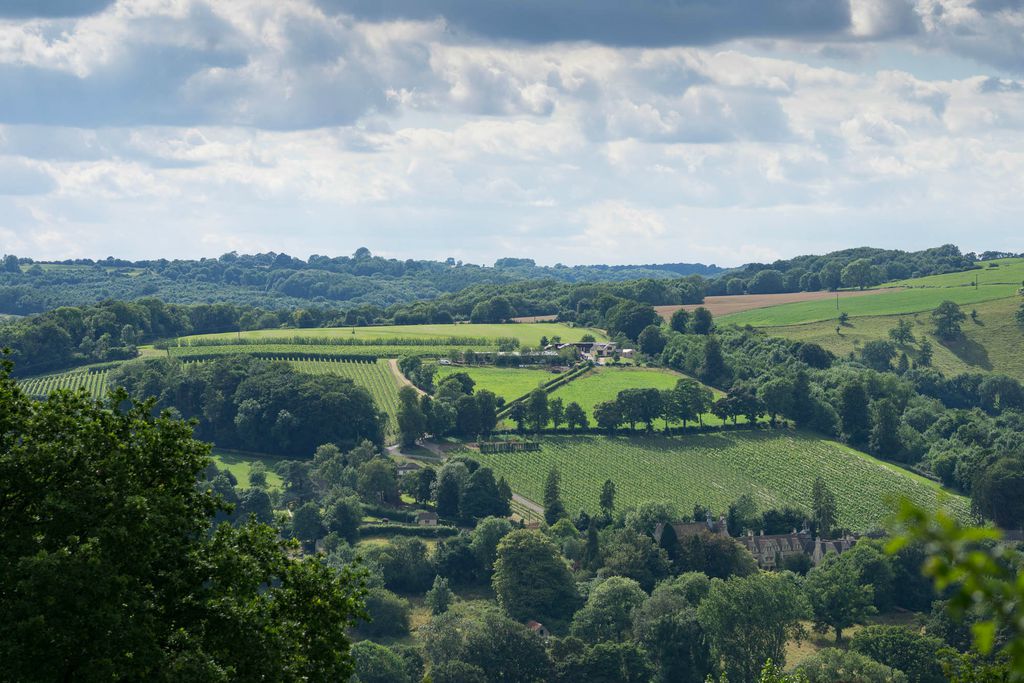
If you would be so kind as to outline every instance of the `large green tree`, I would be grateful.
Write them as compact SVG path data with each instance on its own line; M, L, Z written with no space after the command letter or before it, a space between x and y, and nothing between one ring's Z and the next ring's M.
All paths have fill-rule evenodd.
M506 616L493 606L468 603L459 603L432 619L421 631L426 653L432 664L432 669L437 668L443 672L440 680L456 683L471 683L475 681L502 681L522 683L541 683L548 680L550 667L542 640L522 624ZM483 678L445 671L454 662L460 662L481 672Z
M605 641L619 641L631 631L633 626L632 616L634 611L645 602L647 595L636 581L628 578L612 576L602 582L592 589L584 606L574 615L571 628L571 634L591 643Z
M947 300L942 302L937 308L933 310L931 315L935 327L936 335L942 339L948 340L954 339L961 334L961 325L966 320L966 316L955 302Z
M521 622L532 619L542 622L550 628L565 624L578 606L578 596L575 584L569 569L555 545L541 534L530 530L517 530L506 535L498 544L492 583L499 603L512 618Z
M698 620L707 633L717 657L721 659L729 680L747 683L756 681L764 663L769 659L783 667L785 663L785 644L800 627L800 621L808 616L810 611L805 598L791 575L783 574L756 574L746 577L735 577L724 581L715 579L709 593L698 608Z
M863 623L875 610L873 606L874 591L872 586L862 584L858 569L851 563L842 561L839 555L830 555L823 563L809 572L804 581L804 588L812 609L814 625L817 630L824 632L830 629L834 631L837 644L841 642L843 630L856 624Z
M131 404L123 391L101 405L69 392L59 392L40 402L29 401L9 378L10 365L0 368L0 589L0 655L5 679L24 681L81 680L235 680L326 681L345 680L353 673L347 631L361 612L361 591L351 571L336 573L316 559L294 560L271 527L251 522L237 529L225 524L208 533L217 505L208 488L196 484L208 461L209 446L193 440L191 426L165 415L154 416L152 403Z

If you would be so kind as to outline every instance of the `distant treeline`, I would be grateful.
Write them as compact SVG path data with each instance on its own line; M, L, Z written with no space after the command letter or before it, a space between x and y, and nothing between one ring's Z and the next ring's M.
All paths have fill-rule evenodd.
M753 263L721 274L706 291L707 295L762 294L807 291L834 290L843 287L862 287L875 286L886 282L971 269L980 257L974 253L964 254L954 245L943 246L916 252L909 252L864 247L839 251L819 256L811 255L776 261L771 264ZM999 252L986 252L983 257L995 258Z
M295 308L313 303L324 306L346 303L346 309L366 305L382 308L396 304L433 298L479 284L502 285L526 280L549 279L559 282L597 282L648 279L671 279L694 274L710 276L723 270L715 266L682 263L632 266L537 266L531 259L499 259L492 268L449 259L445 261L387 259L373 255L363 247L350 256L331 257L314 255L305 260L278 253L242 255L233 252L214 259L130 261L112 258L96 261L84 259L38 264L29 259L8 256L0 268L0 313L30 314L66 305L84 305L107 299L131 300L152 296L174 303L202 303L225 302L271 309Z

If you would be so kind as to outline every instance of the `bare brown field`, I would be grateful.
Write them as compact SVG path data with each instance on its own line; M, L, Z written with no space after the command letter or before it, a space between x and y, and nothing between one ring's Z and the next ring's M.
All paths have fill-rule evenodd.
M754 295L708 296L702 304L656 306L655 310L666 320L670 319L673 313L680 309L692 311L699 307L705 307L716 317L724 316L745 311L776 306L785 304L835 298L837 293L828 291L802 292ZM899 291L904 288L885 288L883 289L851 290L838 292L839 298L846 298L878 294L885 292Z

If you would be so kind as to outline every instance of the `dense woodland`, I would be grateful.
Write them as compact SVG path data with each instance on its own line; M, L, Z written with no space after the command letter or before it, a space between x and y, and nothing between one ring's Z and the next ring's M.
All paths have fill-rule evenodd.
M455 261L396 260L375 256L363 247L349 257L311 256L306 260L275 253L249 255L225 254L220 257L186 261L161 259L135 262L111 258L95 262L88 259L39 264L9 255L0 269L0 312L21 315L40 312L61 306L81 306L106 299L131 300L154 296L170 303L229 303L272 309L308 306L335 307L344 301L346 309L362 306L385 308L394 304L433 298L479 284L508 284L521 281L547 279L559 282L604 282L645 278L667 279L694 274L711 276L723 269L701 264L672 264L625 266L536 266L532 259L501 258L491 267Z

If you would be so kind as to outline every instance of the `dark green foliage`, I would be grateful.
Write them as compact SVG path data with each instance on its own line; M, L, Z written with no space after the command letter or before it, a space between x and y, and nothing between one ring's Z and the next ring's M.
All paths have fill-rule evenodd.
M892 362L896 355L896 350L891 342L883 340L873 340L866 343L861 349L860 353L862 362L868 367L879 372L886 372L892 369Z
M718 338L710 335L705 343L703 361L699 370L699 377L705 383L714 386L722 386L729 378L729 369L723 356L721 344Z
M564 416L568 427L571 432L575 432L579 428L587 428L589 425L589 421L585 412L577 402L570 402L565 408Z
M866 446L869 437L870 429L870 417L868 396L863 384L855 380L847 383L841 388L839 410L843 436L852 446Z
M527 530L517 530L506 535L498 545L492 583L499 603L512 618L522 622L533 618L553 629L566 623L578 606L578 597L575 584L569 571L557 548L540 533Z
M464 683L498 681L514 681L518 683L541 683L548 680L550 665L541 639L522 624L504 615L495 607L460 603L434 618L421 631L426 653L432 664L431 671L432 680ZM476 671L482 672L482 677L477 678Z
M757 571L757 566L749 551L731 538L721 535L703 532L680 539L678 557L673 561L676 572L701 572L711 577L724 579L734 575L742 576L751 574Z
M292 535L299 540L305 543L311 543L325 534L321 520L320 509L314 502L308 502L300 507L294 512L292 520Z
M612 307L607 313L606 318L608 332L613 335L622 334L632 340L637 340L643 330L649 326L660 324L661 319L651 306L633 301L625 301Z
M323 516L323 524L328 532L335 533L350 544L355 544L359 536L359 527L362 521L363 508L354 496L339 498L329 505Z
M557 683L649 683L653 671L647 653L635 643L629 642L620 643L605 642L589 647L584 647L556 662L556 675L554 679Z
M103 407L67 393L56 393L44 402L30 402L16 388L4 369L0 374L0 530L0 608L0 654L5 679L24 681L68 679L93 680L346 680L352 672L346 632L361 609L361 593L350 570L336 573L315 559L293 561L271 527L249 523L237 529L223 524L210 535L209 524L216 508L208 490L195 484L207 463L208 447L192 440L190 426L166 417L154 417L150 405L129 405L123 393Z
M399 407L397 415L397 422L402 445L408 447L414 446L417 440L427 431L427 421L419 403L418 395L412 387L404 386L399 391Z
M359 683L413 683L406 669L405 662L393 651L388 647L369 641L362 641L352 646L352 654L355 665L355 673L358 678Z
M670 574L670 561L664 550L658 547L650 536L630 529L620 529L609 533L602 543L602 575L618 575L636 580L645 591L652 590L655 584Z
M899 456L902 449L899 433L899 409L891 399L883 399L872 403L871 408L871 429L869 439L869 447L872 452L883 457L893 459Z
M641 352L648 355L654 356L661 353L667 342L666 338L661 329L660 325L650 325L641 332L637 341Z
M481 467L471 474L462 492L460 504L460 512L462 516L470 518L481 518L491 516L503 516L509 514L508 502L503 499L494 478L492 469L485 467Z
M645 602L647 595L635 580L614 576L600 583L592 589L583 607L574 615L571 627L571 634L589 643L595 643L603 641L619 641L629 635L633 627L632 616L634 611Z
M557 468L552 468L549 472L545 482L543 503L545 520L551 526L559 520L568 516L560 495L560 475Z
M688 591L685 585L693 575L685 575L676 580L663 582L656 587L651 596L634 615L634 638L645 648L655 669L657 683L702 683L713 668L711 653L704 632L697 619L696 607L710 588L710 582L702 575L696 575L704 585L702 590L695 592Z
M689 312L685 309L681 308L679 310L675 311L671 317L669 325L670 329L676 332L682 333L686 332L689 326L690 316Z
M966 316L955 302L949 301L943 301L931 314L935 327L936 335L942 339L949 340L956 338L961 334L961 326Z
M862 578L855 565L841 560L840 556L832 555L808 573L804 582L804 589L811 606L815 629L823 633L830 629L834 631L836 643L841 642L843 630L857 624L862 623L875 611L873 606L874 594L873 587L862 582Z
M435 573L428 556L427 546L418 538L394 537L387 544L370 546L365 552L366 559L380 567L386 588L399 593L422 593L430 587Z
M709 335L714 328L713 317L710 311L702 306L694 310L690 324L690 330L693 334L702 335Z
M809 616L809 608L794 579L784 574L762 574L713 582L710 592L697 609L699 623L707 634L716 657L720 658L730 680L743 681L755 681L765 662L770 659L779 666L785 666L785 645L803 618Z
M812 490L812 518L817 534L823 538L829 538L837 519L837 513L835 496L820 476L815 479Z
M945 680L937 654L944 644L939 639L913 631L908 628L900 626L872 625L863 628L855 634L850 643L851 649L876 661L904 672L912 683L943 683Z
M369 392L348 379L299 373L289 364L240 355L186 365L164 360L155 360L126 364L112 373L109 382L112 386L124 386L135 396L158 396L158 407L175 408L183 417L198 419L197 436L215 441L219 446L309 457L320 444L333 443L347 449L366 439L379 444L383 438L381 417Z
M410 607L408 602L390 591L379 588L373 588L368 591L365 599L366 609L369 619L357 625L359 632L370 638L389 637L401 637L409 634L409 615Z
M461 487L458 478L449 472L443 471L438 481L436 493L436 502L437 512L440 516L450 518L458 517L460 513L459 507L461 495Z
M476 583L486 576L478 556L472 547L470 537L465 534L460 534L454 537L441 541L436 548L433 560L438 574L457 585L467 585Z
M452 603L455 597L448 585L448 580L440 576L435 576L433 584L430 590L424 595L424 603L430 610L433 615L437 615L446 611Z
M977 511L994 521L1003 528L1016 528L1024 524L1024 466L1019 459L1001 458L977 476L972 487L972 502Z

